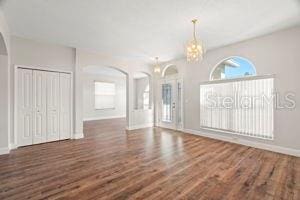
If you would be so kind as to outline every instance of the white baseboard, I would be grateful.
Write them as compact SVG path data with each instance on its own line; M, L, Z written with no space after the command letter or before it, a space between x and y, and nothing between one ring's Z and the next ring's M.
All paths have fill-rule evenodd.
M13 149L17 149L18 146L16 144L12 143L9 144L9 149L12 150Z
M121 118L125 118L127 117L122 115L120 116L114 116L102 117L98 117L84 118L83 121L92 121L97 120L112 119Z
M258 142L251 141L239 138L213 134L205 132L205 131L196 130L188 129L184 129L183 132L200 136L211 138L215 139L229 142L243 145L261 149L289 155L300 157L300 150L274 145Z
M125 128L128 130L133 130L145 128L153 127L155 125L152 123L146 123L148 124L135 125L128 127Z
M0 155L9 154L10 150L8 147L4 147L0 148Z
M84 134L82 133L76 133L73 135L73 139L80 139L84 138Z

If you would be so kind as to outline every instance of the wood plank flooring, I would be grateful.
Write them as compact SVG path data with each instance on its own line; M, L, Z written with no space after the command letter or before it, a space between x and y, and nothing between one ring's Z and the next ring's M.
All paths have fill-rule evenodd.
M267 199L300 199L300 158L285 155L187 134L160 128L151 128L125 132L125 119L85 122L84 128L85 138L78 140L69 140L25 147L13 150L10 155L0 155L0 199L76 199L153 199L157 200L180 199L231 199L235 200L254 199L260 200Z

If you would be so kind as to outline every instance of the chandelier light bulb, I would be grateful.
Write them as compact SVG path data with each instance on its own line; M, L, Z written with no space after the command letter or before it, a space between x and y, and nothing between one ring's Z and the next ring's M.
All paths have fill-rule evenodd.
M156 73L160 73L161 71L160 66L158 64L158 57L155 57L156 61L156 64L154 68L154 72Z
M195 28L197 20L195 18L193 21L192 19L193 27L193 38L188 44L186 48L187 60L189 62L194 62L199 60L200 57L202 59L204 51L203 52L203 48L200 42L196 39L196 35Z

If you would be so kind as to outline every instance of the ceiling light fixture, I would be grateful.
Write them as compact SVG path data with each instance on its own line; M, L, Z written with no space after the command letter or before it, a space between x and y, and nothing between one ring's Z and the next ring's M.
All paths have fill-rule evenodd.
M156 73L160 73L161 71L160 66L158 64L158 57L155 57L156 61L156 63L154 69L155 74Z
M201 42L196 39L196 33L195 28L197 20L198 19L194 19L192 20L193 26L193 40L191 40L188 44L186 49L187 59L188 62L194 62L198 61L203 58L204 50L203 46L202 46Z

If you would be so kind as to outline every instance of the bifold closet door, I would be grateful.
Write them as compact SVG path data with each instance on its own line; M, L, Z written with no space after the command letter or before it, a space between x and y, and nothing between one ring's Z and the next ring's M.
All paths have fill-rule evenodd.
M59 118L60 113L59 108L60 108L59 99L59 92L60 94L59 87L59 73L55 72L46 72L47 90L46 89L47 95L46 93L47 109L47 123L46 138L47 142L55 141L60 139L59 136L59 130L60 116Z
M33 97L32 95L33 101L33 144L36 144L46 142L46 124L47 120L46 118L47 116L46 111L47 107L46 102L46 72L45 71L33 70Z
M69 139L71 136L71 108L72 104L71 103L72 99L71 94L71 75L66 73L60 73L60 140L67 139Z
M17 93L18 99L18 122L17 141L19 146L32 145L33 127L33 116L32 107L33 103L32 98L33 94L32 87L32 81L33 71L28 69L18 69L18 95Z

